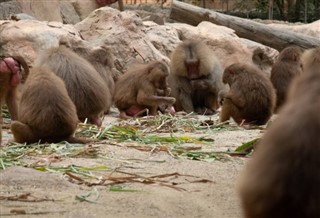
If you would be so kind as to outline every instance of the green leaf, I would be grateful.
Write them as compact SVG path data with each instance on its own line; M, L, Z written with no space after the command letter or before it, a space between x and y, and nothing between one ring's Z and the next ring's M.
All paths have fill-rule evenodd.
M109 191L120 192L139 192L139 190L131 189L124 189L123 187L119 186L111 186L109 189Z

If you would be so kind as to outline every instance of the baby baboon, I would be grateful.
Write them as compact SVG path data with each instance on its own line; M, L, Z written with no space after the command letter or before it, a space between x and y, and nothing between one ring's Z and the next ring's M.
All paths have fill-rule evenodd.
M220 115L220 121L223 122L227 120L231 117L239 124L246 123L246 124L263 125L269 120L273 112L276 100L275 91L269 78L259 69L253 66L246 64L235 63L226 68L223 74L223 82L229 84L231 90L227 91L221 91L219 95L222 102L222 109Z
M300 48L295 46L290 46L281 51L277 60L272 68L271 75L271 81L276 91L277 100L276 101L276 111L285 103L288 90L290 84L293 78L298 75L302 74L302 69L301 56L302 52Z
M17 119L18 108L17 103L17 88L20 84L22 79L22 72L21 65L24 70L25 77L27 77L29 70L28 65L22 57L7 57L5 58L0 58L0 145L1 147L2 135L2 126L3 122L2 113L2 104L6 103L12 120Z
M41 142L58 142L65 140L74 143L84 143L87 141L83 139L77 139L72 136L77 127L78 119L75 106L68 94L64 82L48 68L42 67L34 67L31 71L28 77L19 102L18 113L18 117L17 121L12 121L11 128L15 141L19 143L35 143L41 140Z
M168 89L167 78L169 74L168 66L163 62L157 61L153 61L147 64L136 64L128 68L129 69L126 73L119 77L116 83L115 88L114 101L117 108L119 109L121 118L126 118L129 116L134 116L143 110L148 109L150 115L156 115L159 106L164 105L173 105L175 101L174 97L170 97L162 96L166 93L171 91Z
M89 62L65 46L61 44L59 47L44 51L39 57L36 64L38 66L44 65L48 67L65 82L68 93L77 108L77 113L80 120L82 121L88 118L89 122L93 123L99 126L102 124L100 117L108 106L109 108L112 102L112 100L107 85L104 83L102 78L99 74ZM110 96L109 100L107 96Z
M303 67L303 71L307 71L306 72L312 68L319 68L320 66L320 46L310 49L307 50L303 53L301 58Z
M259 143L256 151L253 155L240 179L239 191L245 216L247 218L311 218L315 218L320 217L320 174L318 173L320 168L320 139L319 135L320 129L320 116L319 112L320 104L320 68L314 68L310 71L304 72L301 76L295 78L289 90L288 101L281 110L279 117L270 125L268 130Z
M172 96L176 98L175 109L179 111L183 110L188 113L195 111L202 114L213 114L219 106L217 100L219 91L220 91L226 88L222 82L222 75L223 71L220 63L211 50L207 46L205 43L195 40L186 40L179 44L172 54L171 59L171 73L169 76L169 85L172 91Z

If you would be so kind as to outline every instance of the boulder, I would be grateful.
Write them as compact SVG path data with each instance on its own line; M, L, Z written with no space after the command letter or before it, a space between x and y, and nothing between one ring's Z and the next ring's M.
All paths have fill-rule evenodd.
M123 73L131 63L140 62L140 63L147 62L151 60L163 60L168 63L170 62L170 54L181 40L189 38L197 38L205 41L215 52L224 67L236 62L250 62L255 64L266 72L270 72L271 67L278 52L275 50L255 42L240 38L234 34L233 30L226 27L216 25L209 22L202 22L196 27L185 24L177 23L166 23L163 25L159 25L151 21L143 21L136 11L127 11L121 12L110 7L102 7L89 14L89 16L82 21L74 25L66 24L59 22L54 22L31 20L9 21L0 21L0 36L2 40L1 45L0 55L19 55L25 58L30 65L32 65L40 50L57 46L61 37L71 42L83 42L84 47L89 50L101 45L108 46L111 50L114 57L114 61L116 68Z
M48 1L44 0L27 0L29 1L21 0L17 0L17 2L19 2L22 12L30 15L41 21L54 21L63 22L61 15L60 8L60 0L52 0Z
M122 68L117 70L124 71L129 64L136 62L147 62L151 60L163 60L169 63L168 55L174 47L173 44L179 41L177 33L172 27L158 25L152 22L146 22L145 24L135 11L127 11L121 12L115 9L108 7L103 7L94 11L85 19L74 26L79 32L82 38L96 45L101 45L103 44L111 47Z
M18 55L24 57L29 65L32 65L39 52L43 49L45 49L57 46L61 37L75 37L81 40L80 36L75 28L71 25L67 24L63 24L59 22L52 22L32 20L21 20L19 21L0 21L0 32L1 44L0 55L7 56L14 55Z

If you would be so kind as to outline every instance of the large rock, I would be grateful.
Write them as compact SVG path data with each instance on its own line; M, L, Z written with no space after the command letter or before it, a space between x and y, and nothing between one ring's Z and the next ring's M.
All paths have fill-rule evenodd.
M17 1L0 2L0 20L10 19L11 18L19 20L20 19L26 19L28 15L38 20L43 21L55 21L62 22L68 24L74 24L79 22L80 18L74 7L74 0L63 0L65 1L57 0L53 0L49 1L45 0L15 0Z
M78 15L80 16L81 20L85 19L91 12L100 7L96 2L97 1L89 0L73 0L72 3Z
M10 55L19 55L25 58L28 64L32 65L39 52L43 49L45 49L58 46L61 37L69 37L81 39L76 29L71 25L65 25L59 22L43 22L35 20L22 20L17 22L15 21L0 21L0 32L1 44L0 54L5 56Z
M179 41L177 32L171 27L167 26L160 26L149 22L143 23L142 19L133 11L128 11L120 12L114 8L104 7L96 10L89 15L86 19L75 25L83 39L90 41L97 45L104 44L113 48L114 54L123 68L122 71L124 71L128 65L134 62L146 62L152 60L162 60L169 62L168 55Z
M67 1L61 1L60 4L60 11L63 22L63 23L70 24L75 24L79 22L80 22L80 17L76 11L72 3L73 2Z
M27 59L27 62L31 65L38 54L40 50L58 46L60 38L66 39L72 42L82 42L86 49L90 50L97 46L104 45L110 47L115 59L115 64L118 70L124 72L129 65L134 62L147 62L151 60L163 60L170 63L170 54L181 40L188 38L197 38L206 41L209 46L213 49L224 67L235 62L251 62L256 64L267 72L269 71L274 59L278 52L272 49L257 43L237 37L231 29L213 24L208 22L202 22L196 27L184 24L172 24L158 25L151 21L144 21L133 11L127 11L121 12L115 9L108 7L102 7L92 12L87 18L73 26L64 24L60 22L43 22L34 20L8 21L0 21L0 36L2 40L0 55L20 55Z
M48 1L44 0L27 0L29 1L21 0L17 0L19 3L23 13L29 14L30 15L42 21L56 21L61 22L63 21L61 16L60 9L60 0L52 0Z

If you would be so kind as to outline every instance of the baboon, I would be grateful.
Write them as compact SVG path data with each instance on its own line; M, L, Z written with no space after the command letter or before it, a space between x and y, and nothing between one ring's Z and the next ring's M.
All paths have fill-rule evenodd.
M320 116L319 112L320 104L320 67L305 72L300 76L295 78L289 89L288 101L283 107L280 114L274 122L270 125L268 130L259 143L256 150L253 154L240 178L239 188L239 192L244 213L246 218L316 218L320 217L320 177L319 173L320 165L320 139L319 135L320 129Z
M55 143L65 140L72 143L86 143L84 139L75 138L72 136L77 127L78 119L75 105L74 104L69 96L64 82L48 68L41 66L43 67L34 67L31 71L28 77L19 102L18 113L18 117L17 121L13 121L11 125L11 130L14 136L15 141L19 143L35 143L41 140L41 142L51 142Z
M224 122L232 117L237 124L245 124L262 125L266 123L272 115L275 105L276 97L275 91L269 78L258 68L247 64L235 63L226 68L223 74L223 82L229 84L231 90L227 91L222 91L218 94L222 102L222 107L220 115L220 121Z
M165 96L170 90L167 83L167 78L169 74L169 70L167 65L163 62L159 61L153 61L146 64L135 64L127 69L130 69L119 78L116 82L115 87L114 101L116 106L120 112L120 118L127 118L130 116L134 116L143 110L148 109L150 115L156 115L159 106L164 105L170 105L174 104L175 100L173 97L169 97Z
M72 50L92 64L92 65L100 75L105 83L107 87L108 95L105 96L106 99L108 103L105 109L105 113L108 113L112 104L112 97L114 93L115 84L114 79L117 75L118 74L119 74L117 70L115 69L113 61L114 59L109 47L103 46L99 46L92 48L94 49L89 50L84 46L79 43L73 43L70 47Z
M2 104L6 103L12 120L17 119L17 115L18 107L17 102L18 98L17 94L18 94L17 88L20 84L23 77L22 73L25 73L24 77L27 77L29 73L29 68L27 64L23 58L17 56L15 57L1 57L0 60L0 117L0 145L1 147L2 135L2 126L3 122L2 111ZM24 72L22 72L21 65L23 68Z
M255 65L264 72L268 72L270 71L272 66L273 66L275 61L274 61L273 57L267 54L267 50L266 52L263 48L260 47L258 47L254 49L252 56L252 61L254 65Z
M304 51L301 58L303 67L303 71L307 71L311 69L309 68L319 68L320 66L320 46Z
M102 122L100 117L106 109L113 103L107 86L99 74L89 62L64 45L60 45L58 48L54 48L41 52L36 62L37 67L43 65L47 66L58 76L65 82L68 93L77 108L77 113L80 120L82 121L86 119L91 123L101 126Z
M187 40L180 43L173 52L171 56L171 73L168 80L172 93L171 95L176 98L175 107L176 111L184 111L189 113L194 111L201 114L213 114L219 106L217 98L218 98L218 92L226 88L222 82L222 75L223 71L220 63L213 53L206 44L197 40L192 40Z
M302 74L302 69L301 56L302 52L300 48L295 46L291 46L282 50L280 54L272 68L271 73L271 81L276 91L277 100L276 101L276 106L275 110L278 111L279 108L286 102L286 98L288 90L293 78L298 75Z

